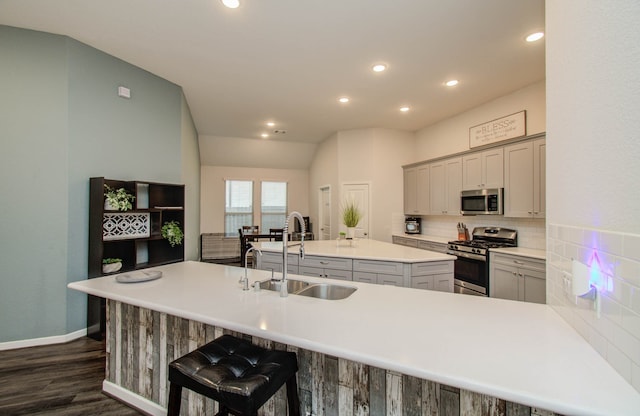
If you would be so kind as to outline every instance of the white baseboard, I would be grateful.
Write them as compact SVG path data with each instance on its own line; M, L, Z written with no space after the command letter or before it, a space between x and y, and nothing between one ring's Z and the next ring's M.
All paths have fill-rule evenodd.
M63 335L38 338L14 341L0 343L0 351L21 348L45 345L64 343L83 337L87 335L87 328Z
M157 416L165 416L167 413L167 409L151 401L120 386L106 380L103 380L103 391L104 393L132 406L148 415Z

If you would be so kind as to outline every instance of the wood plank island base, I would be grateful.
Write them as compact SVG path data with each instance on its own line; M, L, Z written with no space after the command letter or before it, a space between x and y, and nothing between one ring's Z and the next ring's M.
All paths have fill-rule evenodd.
M158 267L164 277L153 281L123 284L111 276L70 283L68 287L108 299L107 345L108 361L104 391L151 414L165 414L168 394L167 363L224 333L251 339L255 344L298 352L299 364L298 383L303 414L324 415L457 415L556 414L575 415L636 415L640 405L640 395L549 306L434 291L292 275L295 279L355 286L357 290L346 299L332 301L291 294L284 298L272 290L244 291L238 281L245 271L241 268L196 262L184 262ZM186 414L213 414L214 404L185 391L182 404ZM260 411L265 415L282 415L286 396L279 394ZM248 270L250 283L272 277L270 271Z
M107 383L123 388L149 401L143 405L144 400L134 400L131 404L153 414L164 415L168 400L167 366L170 362L224 334L229 334L249 340L263 347L297 352L299 365L298 384L302 415L461 415L530 415L551 416L555 413L510 402L493 397L344 359L206 324L111 300L107 303ZM182 409L188 415L212 415L218 413L217 403L200 395L184 390ZM261 415L270 416L286 415L286 390L284 386L261 408Z

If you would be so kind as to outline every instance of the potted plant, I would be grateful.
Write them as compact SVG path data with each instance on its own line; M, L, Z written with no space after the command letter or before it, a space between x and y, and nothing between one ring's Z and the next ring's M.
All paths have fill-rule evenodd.
M112 273L116 272L120 270L122 266L122 259L118 258L106 258L102 260L102 269L103 273Z
M135 199L135 196L127 192L124 188L114 189L108 185L104 184L105 193L104 191L105 200L105 209L125 211L132 209L132 203Z
M342 216L343 222L347 228L347 239L353 239L355 236L355 228L361 220L362 216L362 212L358 208L355 202L351 201L344 204L342 211Z
M169 221L164 224L161 229L161 233L163 238L167 239L172 247L182 244L184 236L183 232L179 226L179 222L175 221Z

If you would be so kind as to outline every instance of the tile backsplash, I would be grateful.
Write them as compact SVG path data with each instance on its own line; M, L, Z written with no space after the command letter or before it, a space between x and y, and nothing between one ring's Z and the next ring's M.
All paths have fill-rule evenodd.
M531 219L507 218L500 216L423 216L421 224L422 230L421 234L453 240L457 239L457 230L456 226L458 222L465 222L471 234L474 227L481 226L496 226L518 230L518 245L521 247L544 250L546 247L545 219ZM392 228L394 233L404 233L404 214L394 215L392 219Z
M555 309L572 327L586 339L601 356L640 393L640 235L604 231L557 224L548 224L547 274L547 303ZM596 313L594 301L573 297L571 287L572 260L574 259L590 267L591 283L597 285L600 298L600 316Z

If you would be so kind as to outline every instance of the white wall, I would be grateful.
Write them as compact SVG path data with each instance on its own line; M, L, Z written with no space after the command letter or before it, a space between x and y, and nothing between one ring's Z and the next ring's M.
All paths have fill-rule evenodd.
M469 128L499 118L521 111L526 109L527 136L546 131L546 126L545 80L536 83L491 101L465 112L422 129L416 132L416 150L413 162L436 158L470 150L469 143Z
M369 226L370 238L390 242L392 233L392 215L402 214L403 208L402 170L401 165L409 163L414 147L414 133L398 130L373 128L341 131L332 136L320 145L310 169L312 207L313 219L318 217L318 193L321 186L332 185L332 238L336 238L341 226L340 206L343 201L341 190L343 183L368 183L371 203L369 209L370 222Z
M307 170L249 168L216 166L201 166L201 216L200 233L224 232L225 192L225 180L254 180L254 224L260 224L261 181L284 181L288 183L288 211L299 211L303 216L307 216L309 212L309 175Z
M640 221L638 205L640 201L640 147L638 143L640 128L640 83L638 79L640 64L640 2L633 0L606 2L594 0L567 0L546 3L547 49L547 208L548 227L547 300L636 390L640 391ZM601 269L591 281L598 286L602 301L602 316L598 317L593 309L593 302L580 300L576 306L574 297L565 294L563 276L571 276L571 258Z
M311 222L315 224L314 231L316 235L320 235L318 215L319 215L319 190L321 187L330 186L331 190L331 201L332 207L331 211L332 239L338 234L337 225L339 198L339 189L338 180L339 176L338 167L338 139L336 133L328 138L318 145L309 169L309 198Z
M312 143L286 142L270 139L266 140L251 138L229 137L201 135L199 141L202 165L218 166L255 167L281 169L307 169L310 164L318 144Z

